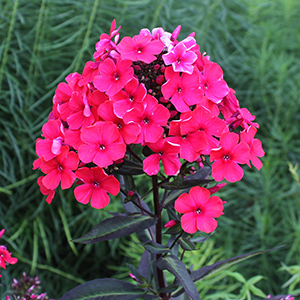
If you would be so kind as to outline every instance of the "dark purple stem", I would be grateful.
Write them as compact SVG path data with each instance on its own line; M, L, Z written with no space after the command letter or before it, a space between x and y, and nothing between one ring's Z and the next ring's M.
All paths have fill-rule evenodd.
M155 214L157 218L156 229L156 242L160 244L162 243L162 229L161 210L159 201L158 184L157 177L155 174L153 177L152 175L153 195ZM160 290L161 289L165 287L165 281L163 271L158 268L157 269L157 274L159 286ZM161 293L160 296L163 300L168 300L169 298L166 293ZM156 257L156 262L161 256L161 254L157 254Z

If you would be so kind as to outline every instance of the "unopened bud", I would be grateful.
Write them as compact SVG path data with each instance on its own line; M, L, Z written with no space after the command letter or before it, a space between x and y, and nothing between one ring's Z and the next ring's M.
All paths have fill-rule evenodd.
M222 184L218 184L213 187L207 189L209 190L211 194L215 193L225 186L226 186L226 183L220 183Z
M134 195L134 192L132 191L128 191L127 195L130 197Z
M162 85L162 84L164 80L164 75L159 75L156 79L156 83L160 85Z
M128 273L130 277L136 281L137 282L139 282L136 276L131 273Z
M166 228L170 228L176 225L176 221L175 220L171 220L167 222L164 226Z

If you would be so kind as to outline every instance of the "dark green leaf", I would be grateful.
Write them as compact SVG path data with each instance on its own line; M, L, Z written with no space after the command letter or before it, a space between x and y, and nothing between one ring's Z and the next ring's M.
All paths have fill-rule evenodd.
M207 177L210 173L212 168L207 166L200 169L195 173L186 177L183 181L181 180L176 181L176 180L170 183L168 182L164 184L162 184L162 188L172 190L183 189L190 188L194 186L199 186L212 181L213 180L208 180Z
M142 244L145 248L145 249L151 253L156 254L162 254L170 252L170 249L166 246L155 242L151 240L148 241Z
M144 173L143 169L143 165L141 163L130 160L124 159L122 163L121 164L117 164L117 168L119 169L113 171L113 173L117 174L126 175L137 175L142 174Z
M241 255L221 261L217 262L213 264L191 272L191 277L193 281L196 281L206 277L207 276L217 272L225 268L245 260L249 258L257 255L275 250L280 248L284 246L280 246L278 247L266 250L258 251ZM184 289L182 289L178 291L172 296L176 297L183 293Z
M190 240L186 238L183 238L183 237L179 239L179 243L184 250L191 251L195 250L196 248L195 244Z
M127 192L130 191L135 191L136 189L133 177L130 175L123 175L125 188Z
M179 223L169 228L168 229L165 233L166 234L176 235L179 234L183 231L181 227L181 224Z
M176 256L172 255L167 255L169 256L162 257L158 260L157 265L161 270L167 270L175 276L179 281L183 287L186 293L194 300L200 300L199 294L195 285L183 262L179 260Z
M158 293L171 293L173 292L179 287L178 284L173 284L171 285L170 285L166 287L159 290Z
M89 299L94 300L135 300L140 297L144 299L158 299L152 295L145 295L146 291L130 283L121 280L104 278L106 279L96 279L82 284L71 290L64 295L58 300L85 300Z
M186 188L188 189L180 190L182 189L176 190L172 190L166 198L164 203L164 207L168 206L168 204L169 204L173 201L177 199L180 195L184 193L188 193L190 189L191 188Z
M131 234L135 232L138 232L150 227L156 223L157 219L149 216L137 214L134 214L126 216L118 216L106 219L99 224L95 227L89 232L81 237L72 241L74 242L86 244L92 244L98 242L117 238Z

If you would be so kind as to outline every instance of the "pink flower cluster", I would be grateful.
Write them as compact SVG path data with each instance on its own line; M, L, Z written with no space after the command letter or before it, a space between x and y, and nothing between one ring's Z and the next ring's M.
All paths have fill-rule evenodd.
M56 188L60 185L62 189L69 189L77 179L78 186L74 190L75 198L86 205L89 201L94 208L103 208L110 202L107 193L117 195L121 187L118 181L109 171L110 167L126 158L129 150L135 152L135 144L151 150L151 154L145 158L138 154L143 163L143 170L149 176L159 174L161 161L166 176L178 176L184 161L191 162L212 161L212 177L217 181L227 180L234 183L243 177L242 163L250 166L250 162L259 170L262 165L260 159L264 154L261 143L255 136L259 124L252 122L256 118L245 108L241 108L233 90L229 88L223 77L223 71L217 63L211 61L209 56L201 52L193 33L183 40L178 40L180 25L170 34L162 28L154 28L151 33L148 29L142 29L139 34L132 37L125 37L119 41L119 30L113 20L109 34L102 34L96 48L93 61L87 61L82 73L72 73L66 77L66 82L58 84L53 101L53 109L42 130L42 138L38 138L36 144L36 152L39 158L34 162L34 169L40 169L46 175L40 177L38 181L42 194L47 195L47 202L51 204ZM181 206L180 211L185 211Z
M6 247L2 245L0 245L0 267L4 269L6 269L6 263L10 264L14 264L17 263L18 259L16 258L11 257L11 253L9 253ZM2 229L0 232L0 238L2 237L5 232L5 229ZM1 278L1 274L0 276Z

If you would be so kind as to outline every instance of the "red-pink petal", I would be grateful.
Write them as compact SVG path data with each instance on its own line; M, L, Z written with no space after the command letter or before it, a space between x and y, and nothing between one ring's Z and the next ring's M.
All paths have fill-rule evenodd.
M94 188L93 191L91 198L91 206L97 209L101 209L105 207L109 204L110 200L109 196L108 195L103 189L98 187L99 188Z
M181 225L183 230L188 233L192 234L196 232L197 230L197 219L195 215L195 212L191 212L184 214L181 218Z
M193 200L194 199L191 199L190 195L186 193L184 193L178 197L175 201L174 206L175 210L180 213L187 213L195 211L197 209L196 205Z
M77 201L84 204L87 204L90 200L94 187L92 184L82 184L84 185L77 186L74 190L74 194Z
M57 188L61 179L61 174L58 169L52 171L43 178L42 181L45 187L51 190L53 190Z
M157 174L159 170L159 164L160 158L159 154L153 154L144 159L143 164L143 169L145 173L151 176Z
M244 174L243 170L239 165L234 162L230 160L226 160L224 166L224 176L227 181L232 182L240 181L242 178Z
M197 208L200 208L201 206L205 206L211 194L210 193L207 189L203 188L204 187L195 186L190 189L189 194L191 198L194 202Z
M71 187L74 182L76 178L76 176L73 171L66 169L68 170L63 170L61 173L61 188L63 189L67 189Z
M210 233L214 231L215 230L217 226L217 222L214 218L208 217L209 216L199 214L198 216L197 214L197 228L198 230L206 233Z

